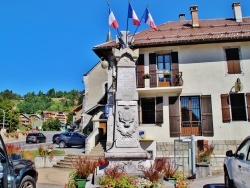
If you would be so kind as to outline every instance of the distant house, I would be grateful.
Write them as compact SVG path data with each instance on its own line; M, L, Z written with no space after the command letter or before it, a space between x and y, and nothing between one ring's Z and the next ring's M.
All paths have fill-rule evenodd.
M32 114L29 116L32 129L35 129L42 130L43 122L41 115L36 114Z
M82 117L83 111L82 105L83 104L79 105L73 108L72 113L73 111L73 123L77 125L78 128L80 126L82 121Z
M19 116L20 121L23 126L29 127L33 129L37 129L40 130L42 129L43 121L41 116L37 114L32 114L30 115L21 113Z
M25 127L30 126L30 120L29 115L22 113L20 113L19 118L21 125L25 126L27 126Z
M42 114L43 114L43 118L44 122L46 122L52 119L54 119L58 118L58 119L61 123L62 124L66 124L67 120L68 113L63 112L47 111L43 111Z

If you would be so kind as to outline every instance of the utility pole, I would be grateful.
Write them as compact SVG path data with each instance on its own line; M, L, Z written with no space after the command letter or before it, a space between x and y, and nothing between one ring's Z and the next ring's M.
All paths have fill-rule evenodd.
M0 109L3 113L3 120L2 124L3 128L2 127L4 133L4 129L5 117L5 111L2 109ZM2 131L1 132L2 134Z

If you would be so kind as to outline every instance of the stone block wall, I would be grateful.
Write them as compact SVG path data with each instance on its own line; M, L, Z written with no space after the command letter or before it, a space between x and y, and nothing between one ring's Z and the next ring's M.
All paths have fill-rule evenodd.
M175 158L176 160L181 166L180 165L181 170L189 170L188 160L189 146L190 145L192 145L185 142L186 143L175 142L175 144L172 142L157 142L156 145L156 156L159 157L168 157ZM243 140L212 140L207 142L209 143L207 144L212 144L214 147L214 151L210 161L210 169L212 173L218 173L223 172L223 165L226 151L230 150L235 151L236 151L237 147L242 141ZM196 157L198 154L198 149L196 146Z

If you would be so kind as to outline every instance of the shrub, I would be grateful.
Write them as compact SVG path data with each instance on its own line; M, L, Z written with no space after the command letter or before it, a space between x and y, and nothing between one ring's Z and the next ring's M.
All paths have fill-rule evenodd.
M199 151L199 155L197 156L199 156L198 161L201 162L209 162L210 158L213 153L214 149L214 147L211 143L211 145L205 145L204 150L205 151Z
M87 179L87 178L90 174L94 173L95 169L98 165L98 162L96 160L92 160L86 157L84 157L78 156L77 160L73 162L73 164L76 169L76 178L81 179Z
M156 158L153 163L153 164L151 163L150 167L143 170L144 175L146 179L150 180L153 184L157 184L158 181L162 178L163 178L164 174L164 170L166 162L166 158L162 157L158 158Z
M9 156L13 154L19 154L21 150L21 146L12 144L5 144L7 152L7 153Z
M52 146L47 146L47 148L43 147L44 146L39 145L38 149L39 155L43 157L47 157L47 156L51 159L53 159L54 156L54 152L53 151L54 147Z
M164 169L164 174L166 178L173 178L174 176L174 175L178 169L178 164L176 164L176 162L170 158L166 158L166 163Z
M151 77L149 73L147 73L143 75L144 80L145 79L149 79Z

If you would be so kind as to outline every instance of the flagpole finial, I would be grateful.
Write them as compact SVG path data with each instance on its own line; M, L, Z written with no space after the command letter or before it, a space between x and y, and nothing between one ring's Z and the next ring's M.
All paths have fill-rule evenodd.
M107 0L108 7L109 5L110 7L109 1Z

